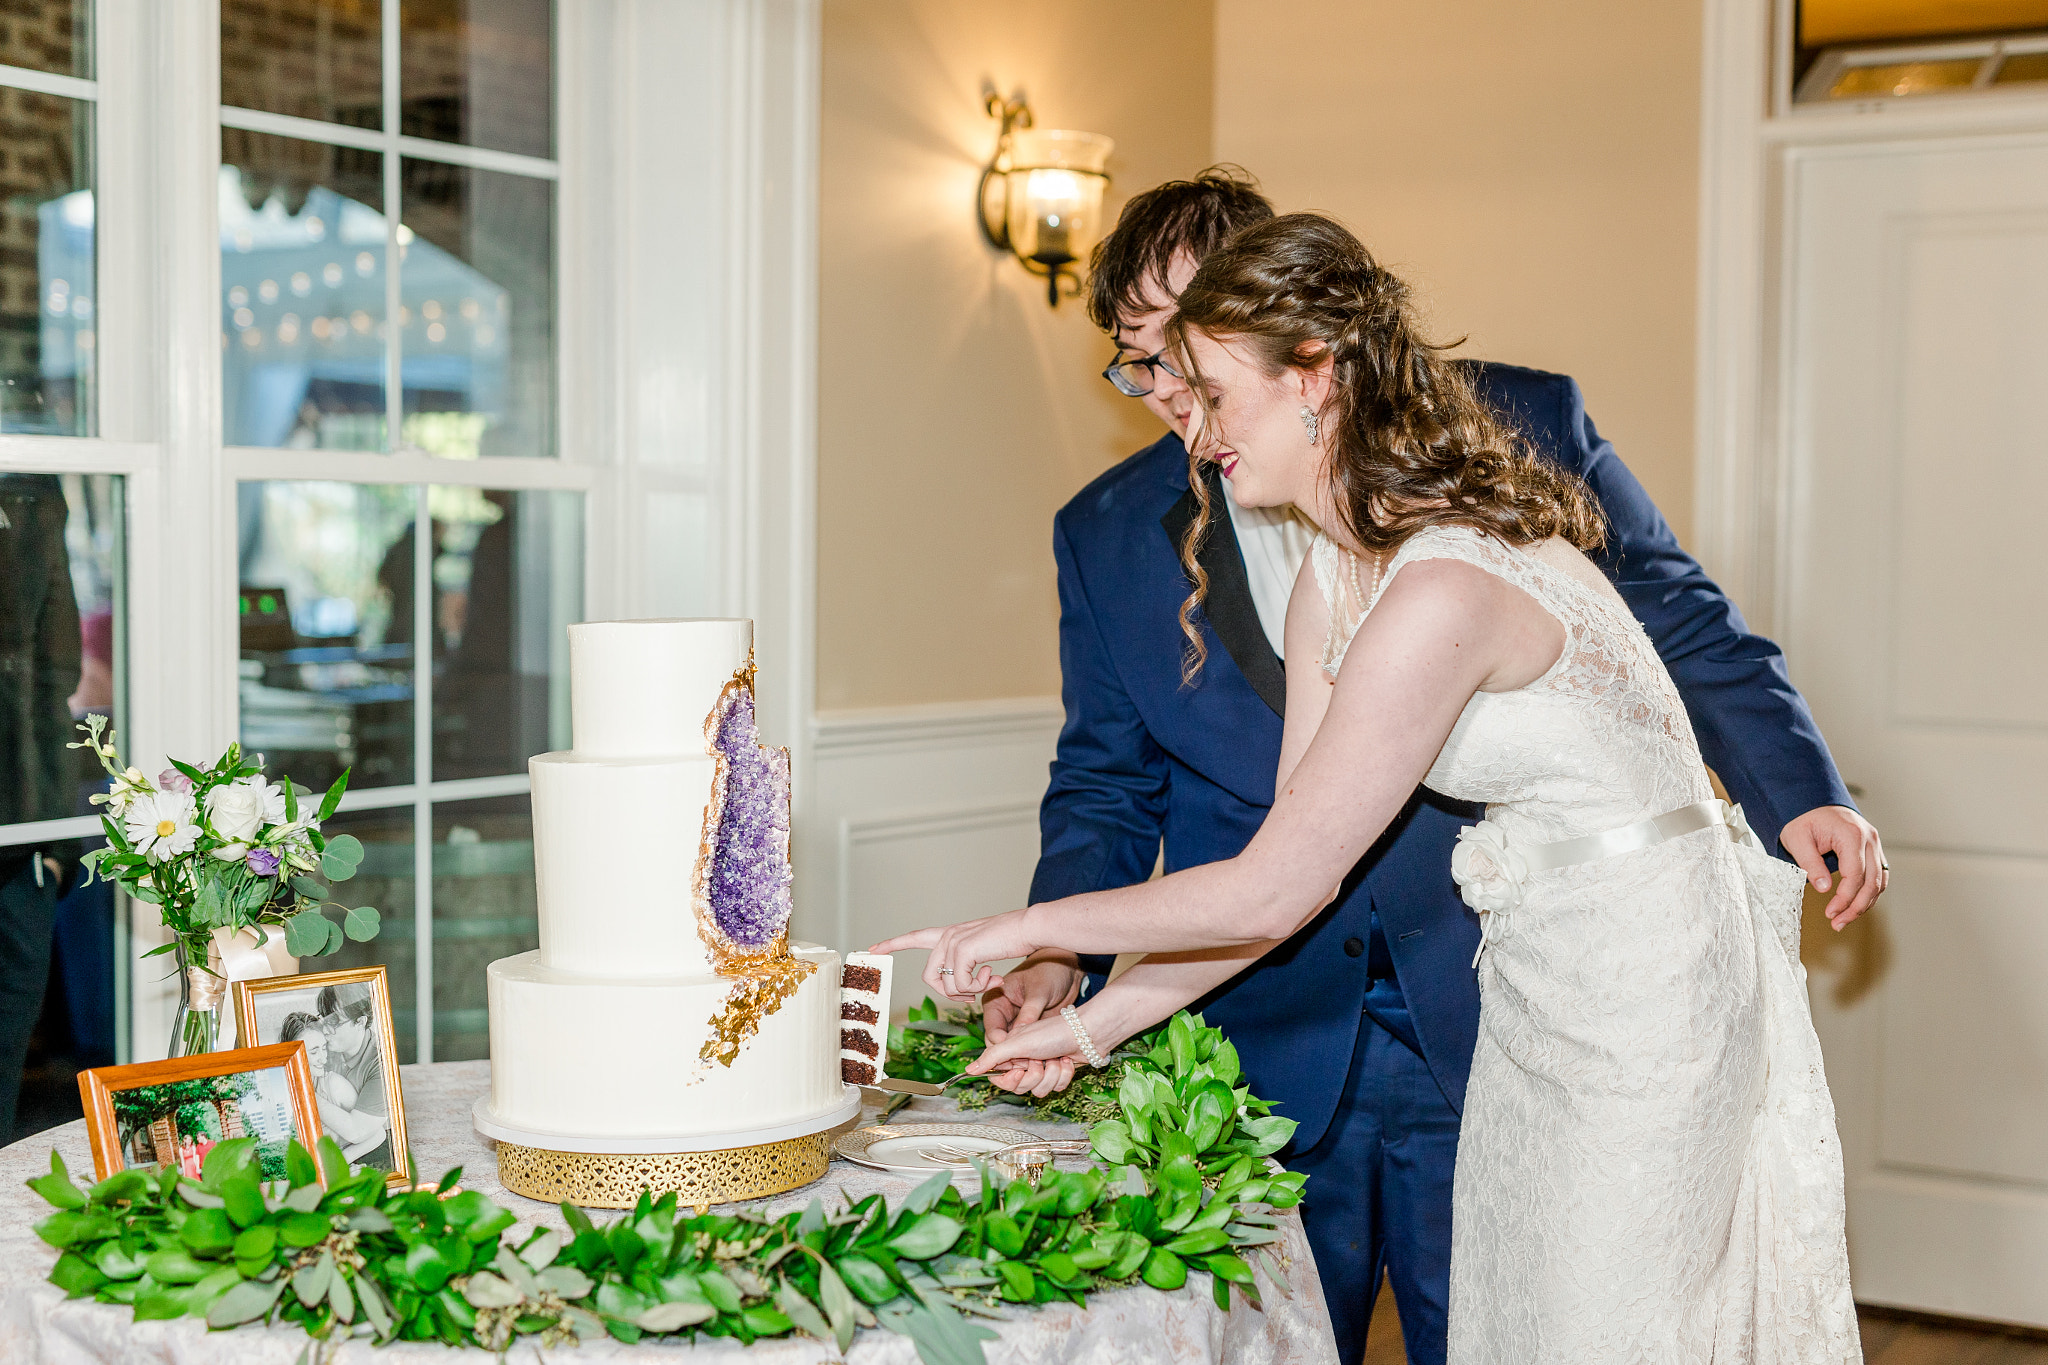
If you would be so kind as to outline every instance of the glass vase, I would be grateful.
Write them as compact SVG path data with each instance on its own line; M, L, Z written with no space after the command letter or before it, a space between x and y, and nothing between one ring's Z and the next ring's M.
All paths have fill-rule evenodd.
M228 985L217 948L209 943L202 958L195 945L179 939L175 954L180 980L180 999L172 1024L169 1058L213 1052L234 1046L235 1026L231 1011Z

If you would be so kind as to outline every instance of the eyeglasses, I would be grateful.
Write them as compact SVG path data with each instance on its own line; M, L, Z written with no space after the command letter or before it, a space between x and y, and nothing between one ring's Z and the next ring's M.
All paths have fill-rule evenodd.
M1163 370L1174 379L1185 379L1166 359L1164 350L1148 356L1126 358L1119 358L1101 373L1122 394L1133 397L1145 396L1157 387L1153 369Z

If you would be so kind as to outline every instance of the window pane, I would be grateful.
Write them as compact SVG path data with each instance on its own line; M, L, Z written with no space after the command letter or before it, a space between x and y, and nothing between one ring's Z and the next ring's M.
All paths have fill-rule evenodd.
M221 102L225 105L381 130L381 0L220 0Z
M0 128L4 128L6 148L0 162L0 288L0 431L91 436L95 429L95 250L91 103L0 86Z
M401 0L401 131L408 135L542 157L552 157L552 6L549 0Z
M350 790L405 784L413 780L414 488L305 481L242 483L238 489L241 743L304 785L323 790L345 768L353 768Z
M93 0L13 0L0 15L0 64L84 78L92 78L93 39L92 32Z
M221 223L224 433L227 445L382 450L386 425L386 239L380 153L224 128L219 193Z
M437 486L429 491L437 547L433 564L436 673L433 775L436 780L524 773L530 755L568 746L567 624L581 619L583 542L582 495L568 492L487 490Z
M378 965L386 966L400 1064L410 1064L417 1056L414 916L415 912L414 809L410 804L389 809L340 812L322 825L327 836L348 833L362 841L365 855L353 879L334 884L331 900L346 906L375 906L381 913L379 936L366 943L347 941L332 955L302 960L301 970L308 973ZM340 912L329 909L329 917L340 923Z
M66 748L79 737L74 727L92 713L105 714L118 730L122 718L115 713L124 530L123 485L119 476L0 473L0 826L94 814L88 796L104 789L104 773L87 751ZM0 886L28 866L26 846L0 846Z
M530 799L523 795L434 806L434 895L433 900L434 1056L437 1061L483 1058L489 1055L485 968L493 960L538 948Z
M401 275L403 305L400 317L405 443L445 457L554 455L553 252L554 182L407 158L403 162Z

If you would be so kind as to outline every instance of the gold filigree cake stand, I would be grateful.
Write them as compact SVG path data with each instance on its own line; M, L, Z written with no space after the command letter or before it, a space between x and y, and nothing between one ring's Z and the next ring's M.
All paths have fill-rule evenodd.
M542 1133L503 1123L489 1109L489 1096L480 1097L472 1113L477 1130L496 1141L500 1183L511 1192L549 1203L567 1202L593 1208L632 1208L643 1189L678 1195L680 1204L699 1207L763 1198L793 1190L823 1177L830 1162L833 1132L859 1115L860 1091L848 1085L841 1102L828 1111L773 1128L675 1138L622 1139Z

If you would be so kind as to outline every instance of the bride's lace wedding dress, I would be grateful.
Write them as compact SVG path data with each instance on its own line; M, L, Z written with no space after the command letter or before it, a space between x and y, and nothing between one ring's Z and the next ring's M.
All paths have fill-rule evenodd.
M1644 632L1622 603L1538 557L1462 527L1419 532L1391 560L1381 586L1417 560L1456 558L1507 580L1563 623L1567 643L1546 675L1518 691L1474 695L1425 780L1445 795L1489 804L1486 822L1463 833L1453 868L1467 901L1482 913L1481 1017L1456 1166L1448 1346L1452 1365L1845 1362L1862 1358L1846 1268L1841 1152L1796 953L1802 874L1761 851L1739 816L1716 801L1679 695ZM1365 612L1354 562L1320 537L1312 557L1333 621L1323 666L1333 676Z

